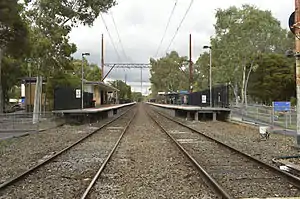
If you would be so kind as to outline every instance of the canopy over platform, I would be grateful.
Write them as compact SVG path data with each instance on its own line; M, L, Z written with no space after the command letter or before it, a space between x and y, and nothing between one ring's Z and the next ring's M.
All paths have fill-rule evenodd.
M120 91L118 89L114 87L104 83L105 82L97 81L92 81L84 80L84 84L87 85L92 85L96 86L94 85L100 86L98 87L102 90L104 90L108 92L114 92L118 91L116 92Z

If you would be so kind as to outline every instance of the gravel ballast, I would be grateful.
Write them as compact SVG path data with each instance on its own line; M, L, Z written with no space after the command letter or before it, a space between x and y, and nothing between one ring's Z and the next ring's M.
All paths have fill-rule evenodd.
M64 125L64 126L51 129L42 132L26 135L28 136L18 137L0 141L0 184L9 179L17 175L35 165L46 158L52 155L73 143L83 137L87 134L95 130L93 127L95 125L100 126L111 119L105 119L93 124L87 124L76 126Z
M114 198L192 198L217 198L215 194L204 183L200 175L190 161L179 150L163 132L161 132L154 122L147 116L144 109L141 107L135 119L122 140L112 158L93 188L89 198L111 199Z
M298 155L300 151L290 146L295 146L295 139L294 137L278 134L271 134L268 140L264 140L260 138L259 131L256 127L235 124L227 122L219 122L221 121L213 122L194 122L188 121L187 124L199 130L203 133L208 135L233 147L250 155L268 163L273 165L272 159L277 157L282 156Z
M277 174L267 168L263 167L257 163L248 159L241 155L215 142L210 140L199 134L193 132L187 128L182 126L159 115L155 114L158 120L184 147L205 169L212 177L216 179L218 183L227 190L229 194L237 198L260 197L279 197L300 196L300 190L294 186L284 178Z
M1 198L16 198L20 197L29 198L79 198L86 188L94 175L103 162L115 143L129 119L128 117L132 111L130 111L119 119L110 124L106 127L83 141L66 152L28 176L24 179L5 189L0 192ZM95 126L89 128L91 132L97 129L97 125L93 125ZM86 133L87 129L83 132ZM99 123L98 126L102 126Z

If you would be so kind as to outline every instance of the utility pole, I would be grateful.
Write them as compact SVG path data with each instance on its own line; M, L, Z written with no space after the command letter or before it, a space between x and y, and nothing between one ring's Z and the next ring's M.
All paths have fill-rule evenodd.
M300 143L300 39L299 41L300 33L300 26L299 28L300 22L300 0L295 0L295 24L294 26L296 38L295 36L295 47L296 53L295 51L296 63L296 83L297 101L297 144L299 147Z
M104 37L102 33L101 49L101 81L103 79L104 75Z
M212 93L212 51L211 46L209 51L210 57L210 65L209 63L210 67L209 73L210 85L210 107L212 107L212 100L213 102L212 98L213 100L212 96L213 98Z
M190 33L189 38L189 74L190 72L189 77L189 89L191 93L193 90L192 86L193 80L193 72L192 57L192 37Z
M142 80L143 82L142 74L142 70L143 68L141 66L141 95L143 91L143 87Z

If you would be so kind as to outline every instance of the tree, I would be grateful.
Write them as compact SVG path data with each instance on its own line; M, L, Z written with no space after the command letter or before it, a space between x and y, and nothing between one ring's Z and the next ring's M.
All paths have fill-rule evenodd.
M134 101L138 101L139 102L143 100L143 97L141 92L132 92L132 100Z
M72 28L80 24L88 25L92 25L94 20L99 16L100 12L105 12L115 4L115 0L92 0L88 1L84 0L70 0L66 1L56 0L25 0L26 12L24 12L24 17L30 23L32 51L30 51L29 60L34 75L38 76L42 76L47 79L48 89L53 89L57 85L72 85L78 80L72 75L64 71L73 71L73 65L71 56L76 50L76 45L69 43L69 34ZM53 90L47 90L51 97ZM40 99L40 94L36 97Z
M209 73L210 65L209 67L210 60L210 56L208 52L204 52L204 53L200 55L194 66L194 79L195 77L194 91L198 91L206 89L209 87ZM212 59L212 71L214 72L215 67L214 66L218 64L215 61L215 59ZM214 75L214 78L212 78L212 85L214 85L216 79Z
M84 60L83 66L84 74L84 79L88 80L89 81L101 81L101 71L99 67L95 64L89 64L85 58ZM78 78L81 78L81 74L82 60L75 60L71 63L73 64L73 68L71 71L74 75L75 73Z
M188 90L189 88L189 82L188 69L186 66L188 62L186 57L180 57L177 52L173 51L169 54L168 54L164 57L157 60L151 58L150 61L151 65L151 69L150 70L151 76L150 80L152 85L151 86L152 94L156 95L158 91L173 91L182 90L180 89Z
M1 77L2 82L1 82L3 94L3 98L6 103L9 101L9 92L13 87L14 89L15 85L20 86L20 79L25 76L26 69L25 71L24 65L20 59L15 59L11 57L5 56L2 61L3 65L2 70L2 79Z
M243 5L242 8L232 7L223 10L219 9L216 14L217 21L215 27L216 36L211 39L212 50L214 59L217 64L214 74L214 80L220 82L229 83L233 86L236 99L240 92L242 98L242 102L244 102L247 89L247 81L258 57L262 53L266 53L270 52L277 53L281 53L285 52L287 44L289 40L286 30L282 29L278 20L273 17L271 12L260 10L253 6L247 5Z
M110 85L118 89L119 91L118 98L121 99L132 99L132 96L131 87L124 82L120 80L116 80L108 83L110 84Z
M3 56L17 56L23 52L23 48L27 45L27 28L20 16L20 10L23 8L18 4L17 0L0 0L0 113L2 113L4 107L3 94L3 90L2 83L6 80L3 80L2 70Z
M283 55L274 53L272 54L263 54L257 62L257 68L253 71L252 75L249 80L249 93L254 100L267 104L271 104L272 101L290 101L293 96L294 98L296 94L295 81L295 65L294 60L291 60Z

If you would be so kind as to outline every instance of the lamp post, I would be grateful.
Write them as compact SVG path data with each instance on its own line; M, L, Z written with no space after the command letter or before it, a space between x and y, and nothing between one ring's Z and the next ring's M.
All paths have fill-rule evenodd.
M209 69L209 74L210 72L209 77L209 81L210 87L209 85L210 89L210 107L212 107L212 81L211 74L212 76L211 72L212 73L211 69L212 65L212 54L211 50L212 52L211 46L203 46L203 49L209 49L210 58Z
M83 68L84 62L84 56L88 56L91 54L89 53L82 53L82 58L81 73L81 109L83 109L83 84L84 72Z

